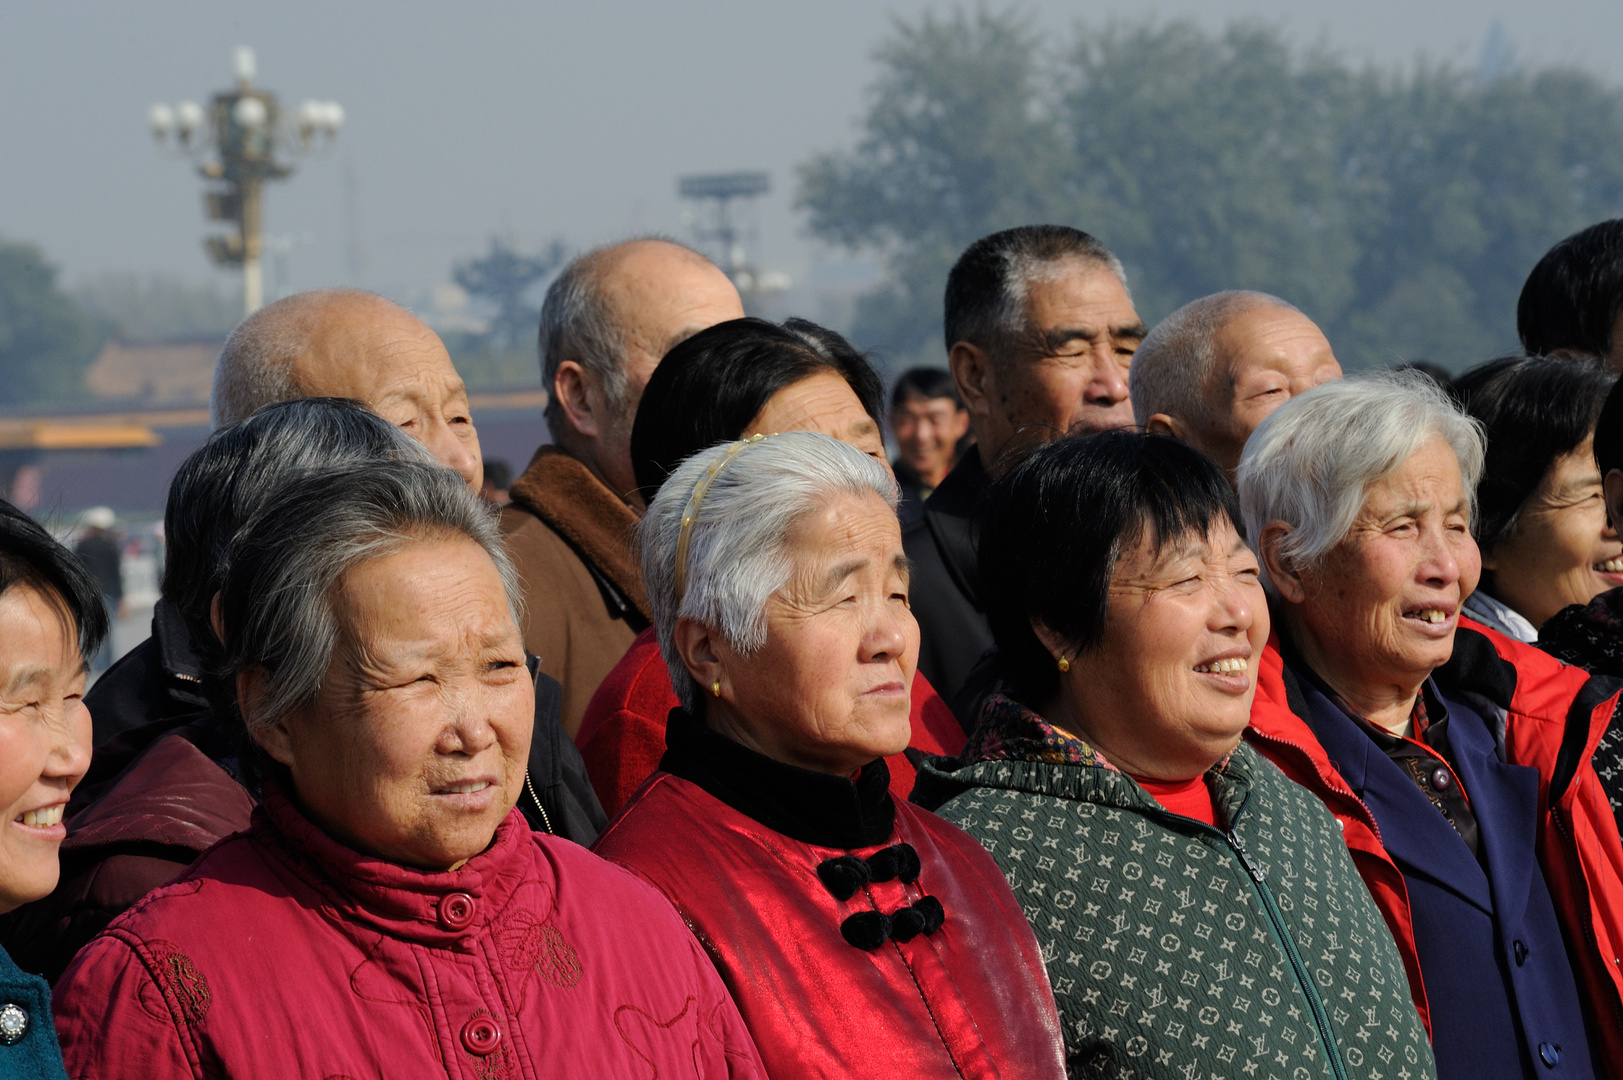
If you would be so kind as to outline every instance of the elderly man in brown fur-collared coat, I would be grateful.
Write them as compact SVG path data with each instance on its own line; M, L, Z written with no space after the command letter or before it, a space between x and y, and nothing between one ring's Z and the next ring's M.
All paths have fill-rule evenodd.
M540 657L542 669L563 685L561 724L573 738L593 692L648 622L648 605L630 545L631 532L643 508L630 461L630 431L642 390L665 351L697 331L744 314L738 293L727 277L704 256L664 239L639 239L592 251L574 260L549 288L542 310L539 339L544 383L550 394L546 414L554 445L543 445L510 489L511 504L502 513L502 532L523 580L527 604L524 625L526 649Z

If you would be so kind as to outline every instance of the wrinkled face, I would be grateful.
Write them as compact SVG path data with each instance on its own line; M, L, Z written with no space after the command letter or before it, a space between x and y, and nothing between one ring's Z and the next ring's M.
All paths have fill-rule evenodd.
M396 552L357 565L342 578L334 603L343 633L315 703L286 720L284 750L260 735L261 744L291 770L295 790L310 814L332 834L360 851L425 870L451 870L488 847L498 825L515 805L523 783L533 727L534 698L520 637L494 564L473 540L456 538L412 540Z
M409 313L378 301L352 300L331 304L312 340L311 349L293 365L298 383L308 395L348 397L366 403L376 414L396 425L429 450L443 464L457 471L476 492L482 486L483 466L478 436L472 421L466 389L438 335Z
M0 841L0 912L48 895L56 886L59 874L58 851L67 831L61 819L72 791L89 767L92 737L90 716L82 701L87 676L72 623L59 602L28 585L15 585L0 594L0 740L0 802L5 808L4 836Z
M937 484L951 467L958 442L968 431L969 413L951 398L925 398L912 393L891 411L890 420L901 460L931 484Z
M1434 437L1404 463L1369 488L1363 507L1346 537L1314 569L1301 575L1305 593L1300 612L1301 626L1313 639L1317 654L1334 658L1346 678L1361 684L1347 688L1362 695L1387 684L1417 685L1451 656L1460 607L1480 577L1480 555L1468 528L1470 507L1455 454L1441 437Z
M1110 270L1091 265L1074 267L1051 278L1034 281L1029 286L1026 311L1028 327L1011 359L994 364L990 415L985 418L984 450L996 458L1012 440L1043 442L1075 430L1100 430L1134 426L1128 387L1128 368L1146 331L1122 282Z
M755 434L769 434L793 431L811 431L825 434L854 447L874 458L890 471L879 426L863 408L860 400L843 377L834 371L823 369L782 389L773 395L740 437L747 438Z
M1149 536L1118 559L1109 592L1104 635L1098 644L1073 658L1067 680L1082 732L1114 764L1135 776L1168 781L1186 780L1203 773L1234 748L1249 721L1258 658L1266 642L1270 626L1256 558L1229 521L1217 522L1208 538L1195 533L1166 542L1156 554Z
M740 654L719 643L723 701L707 699L709 725L778 761L846 777L875 758L900 752L910 741L910 692L920 644L919 627L908 606L908 577L896 515L876 493L860 497L843 496L804 516L788 536L787 555L794 569L789 582L768 601L766 643L752 654Z
M1287 400L1324 382L1339 378L1343 374L1327 340L1317 326L1303 314L1286 308L1258 306L1231 319L1217 335L1216 346L1221 360L1208 394L1216 409L1203 423L1192 425L1192 443L1231 473L1237 468L1245 443L1258 424Z
M1568 604L1585 604L1600 593L1623 585L1623 544L1608 522L1601 479L1593 455L1591 439L1553 462L1538 488L1524 504L1515 533L1482 557L1483 568L1493 571L1493 595L1520 613L1537 627Z

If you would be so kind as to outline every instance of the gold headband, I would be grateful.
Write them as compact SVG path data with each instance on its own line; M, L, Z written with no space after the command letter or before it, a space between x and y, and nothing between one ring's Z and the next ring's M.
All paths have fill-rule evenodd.
M676 554L675 597L679 606L684 597L689 545L692 527L697 517L699 509L712 484L733 460L747 448L773 436L765 434L756 434L747 439L734 442L709 466L704 474L696 484L681 518Z

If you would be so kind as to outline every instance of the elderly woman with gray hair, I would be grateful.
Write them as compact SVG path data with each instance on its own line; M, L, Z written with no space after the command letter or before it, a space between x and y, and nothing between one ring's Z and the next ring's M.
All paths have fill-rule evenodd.
M999 868L977 842L933 814L891 798L885 757L905 748L920 632L908 604L908 571L895 510L898 488L883 463L826 435L799 431L719 445L688 458L664 483L640 526L643 569L664 659L682 705L670 715L660 769L631 800L593 850L642 874L674 903L722 973L774 1077L1058 1077L1064 1073L1058 1022L1037 941Z
M1239 502L1274 605L1276 638L1263 659L1257 700L1288 707L1254 710L1253 725L1271 757L1336 813L1365 880L1398 938L1418 957L1419 997L1427 1007L1440 1078L1591 1077L1623 1060L1617 945L1623 944L1623 846L1589 757L1611 717L1617 698L1582 672L1460 617L1480 574L1480 557L1470 531L1484 448L1479 428L1429 382L1418 376L1379 375L1323 385L1284 404L1250 438L1238 471Z
M534 703L518 625L516 580L488 513L455 472L419 462L377 462L291 481L269 500L232 544L218 621L263 796L248 830L218 844L178 880L151 893L82 950L58 983L59 1023L69 1075L168 1077L417 1076L761 1076L759 1059L725 988L668 903L656 892L574 844L532 832L515 806L524 782Z

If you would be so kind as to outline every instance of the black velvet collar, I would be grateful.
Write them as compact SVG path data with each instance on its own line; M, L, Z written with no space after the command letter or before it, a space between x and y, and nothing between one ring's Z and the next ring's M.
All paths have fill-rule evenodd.
M888 842L894 828L895 806L890 794L888 768L882 757L863 767L855 781L780 763L713 731L679 707L670 711L666 732L667 749L660 762L660 769L690 782L737 811L768 828L806 844L849 850Z

